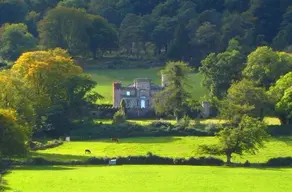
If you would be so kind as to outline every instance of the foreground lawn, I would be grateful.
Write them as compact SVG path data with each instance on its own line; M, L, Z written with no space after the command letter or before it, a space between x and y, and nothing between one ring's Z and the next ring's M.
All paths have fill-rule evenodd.
M189 157L193 156L197 157L202 156L197 153L197 149L200 144L211 144L216 143L216 139L213 137L147 137L145 138L132 138L120 139L120 143L112 143L110 139L104 140L89 141L64 143L62 146L46 150L39 151L32 154L34 156L38 156L53 160L60 160L64 161L71 160L82 160L86 159L90 156L106 156L110 157L136 155L146 155L147 151L157 155L171 157ZM266 143L266 147L260 150L260 152L256 155L245 154L245 155L241 157L236 155L233 158L233 162L244 162L247 160L254 163L260 163L265 162L270 158L282 156L292 156L292 137L280 137L278 138L273 138L268 142ZM84 155L84 149L90 149L92 153L91 155ZM225 156L218 156L224 160L225 160Z
M148 78L152 79L152 82L158 85L161 85L160 74L160 68L152 68L150 69L124 69L116 70L118 69L112 70L86 70L85 72L92 75L93 79L99 84L96 87L96 91L105 97L106 98L100 102L102 103L106 103L111 104L112 102L112 83L115 81L121 81L121 82L125 87L129 84L133 83L134 79L137 78ZM202 75L201 75L197 73L194 73L190 75L190 83L193 87L192 91L195 98L199 99L200 97L205 95L206 91L201 85Z
M83 167L45 167L24 167L14 170L4 178L8 183L11 190L18 190L24 192L93 192L97 191L108 192L122 192L135 191L144 192L148 191L187 192L199 191L202 192L212 191L221 192L276 192L283 192L290 191L292 187L292 169L261 169L214 167L176 166L117 166L111 167L105 166Z

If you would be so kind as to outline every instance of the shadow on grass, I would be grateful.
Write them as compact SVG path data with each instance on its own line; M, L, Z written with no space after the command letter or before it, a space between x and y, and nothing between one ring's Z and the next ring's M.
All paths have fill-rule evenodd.
M128 143L135 143L139 144L146 143L154 143L152 144L159 143L168 143L178 141L182 139L180 138L170 136L168 137L162 136L164 137L141 137L123 138L118 138L119 142L114 142L110 139L112 138L107 139L93 140L74 140L77 142L88 142L105 143L119 144Z
M73 155L65 154L47 153L43 153L31 152L30 155L34 158L39 157L43 158L47 160L60 161L68 161L79 160L83 161L81 160L86 160L90 157L92 156L87 155L81 156L83 155Z
M277 137L273 139L276 141L281 141L287 144L287 145L291 145L292 147L292 137L283 136L281 137Z
M74 167L62 166L57 166L45 165L39 166L35 165L33 166L21 166L13 167L12 171L13 170L26 170L39 171L37 170L41 171L48 170L53 171L68 170L72 170L76 169Z

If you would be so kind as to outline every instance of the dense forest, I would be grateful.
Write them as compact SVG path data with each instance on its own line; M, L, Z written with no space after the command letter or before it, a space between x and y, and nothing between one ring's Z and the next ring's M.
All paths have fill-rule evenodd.
M16 60L24 51L59 47L68 50L73 57L93 58L106 55L156 58L187 61L196 66L210 53L218 53L226 50L231 39L237 40L241 46L241 53L246 56L257 47L267 45L276 50L292 51L292 39L290 35L292 31L292 2L288 0L134 0L28 0L0 0L0 48L0 56L2 63Z

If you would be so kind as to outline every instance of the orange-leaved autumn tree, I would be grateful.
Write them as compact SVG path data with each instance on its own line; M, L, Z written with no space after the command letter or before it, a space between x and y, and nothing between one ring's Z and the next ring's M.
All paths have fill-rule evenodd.
M25 79L28 83L28 85L35 95L35 97L38 107L46 108L57 103L66 97L64 87L62 83L68 79L83 73L82 68L74 64L72 59L69 54L65 50L58 48L46 51L41 51L27 52L21 55L17 61L16 61L11 70Z

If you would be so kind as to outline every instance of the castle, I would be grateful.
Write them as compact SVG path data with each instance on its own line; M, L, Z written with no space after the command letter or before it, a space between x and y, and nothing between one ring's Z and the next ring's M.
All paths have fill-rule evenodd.
M113 82L113 108L119 108L122 100L124 100L126 104L126 108L129 108L128 113L137 116L143 116L149 111L153 110L153 98L155 94L164 89L167 84L167 80L164 74L161 74L161 85L156 85L150 81L152 79L144 78L139 78L135 79L133 83L127 86L122 86L121 82ZM202 117L210 117L210 106L209 102L202 102Z
M151 79L145 78L139 78L135 79L133 83L127 86L122 86L121 82L113 82L113 107L117 109L120 105L121 100L124 99L126 104L126 107L130 109L140 109L145 111L146 110L153 109L153 96L158 92L162 90L163 90L166 85L166 80L164 75L162 73L161 78L161 86L155 85L155 84L151 82Z

